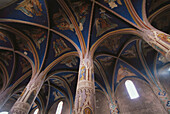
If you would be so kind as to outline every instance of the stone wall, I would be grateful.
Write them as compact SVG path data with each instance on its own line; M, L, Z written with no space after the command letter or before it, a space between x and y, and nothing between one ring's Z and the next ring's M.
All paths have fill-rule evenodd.
M160 101L153 92L149 85L143 81L139 79L131 78L130 79L134 84L137 90L140 97L135 99L130 99L130 98L125 86L125 82L127 79L122 81L116 90L116 97L118 102L118 106L121 114L167 114L167 113L164 108L160 102Z
M106 97L102 92L98 91L96 91L96 114L110 114L109 103L108 99Z

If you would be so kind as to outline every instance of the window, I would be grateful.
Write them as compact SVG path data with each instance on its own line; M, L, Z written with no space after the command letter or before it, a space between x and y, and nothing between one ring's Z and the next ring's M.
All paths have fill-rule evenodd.
M125 85L129 95L131 99L135 99L139 97L139 95L137 91L135 86L131 80L126 80Z
M34 114L38 114L39 110L38 107L34 112Z
M0 114L8 114L8 112L0 112Z
M57 108L56 114L61 114L62 109L63 105L63 101L60 101Z

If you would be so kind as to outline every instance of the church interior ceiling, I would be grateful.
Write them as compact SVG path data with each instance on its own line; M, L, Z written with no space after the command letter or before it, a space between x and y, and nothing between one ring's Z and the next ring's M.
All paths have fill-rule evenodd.
M2 92L6 88L12 87L16 92L12 95L10 99L17 99L31 78L32 74L43 70L47 72L46 80L43 85L37 98L32 108L39 107L50 109L54 103L61 99L66 98L69 102L73 104L75 97L80 60L80 56L84 56L88 52L92 55L94 62L94 66L95 84L96 88L106 92L110 91L115 92L117 86L122 80L129 77L134 78L138 78L145 81L149 84L154 83L159 70L170 64L161 53L159 53L150 46L139 36L134 33L139 30L137 29L138 24L129 10L129 5L132 5L140 21L145 22L146 17L154 27L167 33L170 34L170 16L169 14L170 10L168 9L163 13L157 14L154 12L161 12L160 9L165 7L170 4L169 0L98 0L6 0L1 0L0 3L0 81L0 88Z

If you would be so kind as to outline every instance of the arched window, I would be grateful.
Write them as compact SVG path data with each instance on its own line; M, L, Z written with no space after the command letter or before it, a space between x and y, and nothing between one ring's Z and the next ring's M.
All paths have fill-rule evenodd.
M34 112L34 114L38 114L39 110L38 107Z
M0 114L8 114L8 112L0 112Z
M137 91L135 86L131 80L126 80L125 85L129 95L131 99L135 99L139 97L139 95Z
M62 109L63 105L63 101L60 101L57 107L56 114L61 114Z

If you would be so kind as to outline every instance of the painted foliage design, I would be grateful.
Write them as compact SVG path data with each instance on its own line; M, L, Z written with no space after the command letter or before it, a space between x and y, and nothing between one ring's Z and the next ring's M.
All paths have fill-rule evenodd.
M89 7L90 5L87 1L81 0L79 1L78 1L70 3L72 5L70 5L76 16L78 22L79 28L82 32L83 29L83 26L86 20L86 15L87 17Z
M100 16L99 17L95 19L96 32L97 32L96 36L99 36L105 32L111 29L113 29L119 26L117 25L119 24L116 24L112 22L111 21L112 17L109 16L104 9L100 8Z
M53 21L56 26L59 30L69 30L74 31L74 26L73 25L68 18L64 12L60 9L59 10L57 13L53 14Z
M132 72L127 68L122 65L120 65L120 68L118 70L117 79L117 83L119 83L121 79L125 78L123 77L131 76L135 76L137 75Z
M116 7L118 7L118 5L122 5L122 4L121 0L104 0L104 2L108 3L108 4L111 8L112 9Z
M40 4L39 0L25 0L21 2L20 2L16 8L14 9L22 11L24 14L30 17L33 17L34 15L37 16L41 16L42 15L42 11L43 11L41 6L41 2Z
M24 30L25 33L31 37L38 48L39 50L41 45L41 44L46 38L47 37L45 31L40 28L37 29L36 27L36 29L32 28L30 29L32 30Z
M56 57L65 52L70 50L72 49L68 47L62 38L58 38L60 39L55 39L57 40L53 41L53 48L55 53L55 57Z

